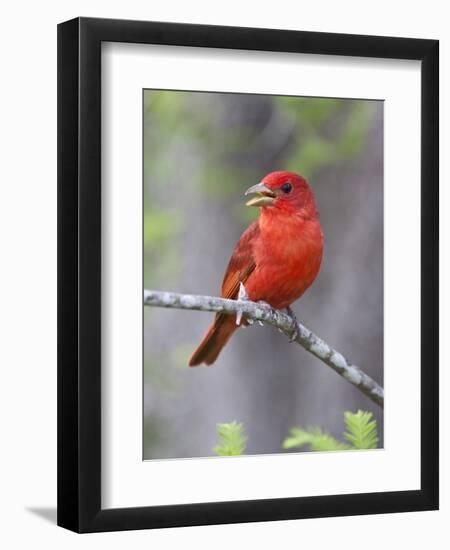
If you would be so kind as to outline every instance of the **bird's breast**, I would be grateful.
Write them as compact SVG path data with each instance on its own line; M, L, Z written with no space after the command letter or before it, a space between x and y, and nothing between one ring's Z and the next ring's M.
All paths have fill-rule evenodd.
M300 297L315 279L319 271L322 258L323 244L323 238L319 220L302 220L290 220L283 224L276 224L271 227L262 228L260 238L255 245L254 252L256 267L245 286L251 300L263 300L278 309L285 308Z

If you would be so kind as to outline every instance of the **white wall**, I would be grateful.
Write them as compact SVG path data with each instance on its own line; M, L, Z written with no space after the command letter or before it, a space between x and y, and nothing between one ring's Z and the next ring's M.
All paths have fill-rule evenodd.
M234 1L214 2L203 0L153 2L90 0L67 0L63 2L26 2L6 3L2 11L0 110L1 146L0 179L3 191L0 203L1 265L0 308L2 323L0 354L2 377L0 385L1 450L0 459L0 541L4 548L24 547L28 544L46 544L47 548L97 547L100 543L114 549L127 544L135 548L240 548L249 543L250 547L271 548L284 542L299 547L308 543L320 547L377 549L400 542L411 550L448 538L448 522L450 518L450 491L449 474L450 440L449 373L443 364L441 381L442 487L441 508L439 512L295 521L260 524L205 527L100 535L78 536L58 528L41 516L54 517L56 501L56 24L77 15L298 29L306 30L433 38L441 40L441 168L443 218L441 224L442 282L450 278L449 168L450 127L448 99L450 95L450 25L444 2L439 0L398 2L380 0L374 4L355 1L290 2L282 0L272 3ZM450 331L448 284L441 294L442 335Z

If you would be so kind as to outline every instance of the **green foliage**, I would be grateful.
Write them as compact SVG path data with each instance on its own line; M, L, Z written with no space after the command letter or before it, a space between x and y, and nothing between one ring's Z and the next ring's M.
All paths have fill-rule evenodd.
M319 127L328 121L343 105L343 101L338 99L328 98L296 97L294 96L274 96L272 101L277 105L287 114L294 119L305 128L315 128Z
M283 449L301 448L305 445L309 445L312 451L328 451L372 449L377 447L378 439L376 420L372 420L372 413L359 410L355 413L347 411L344 414L344 418L346 430L343 434L343 437L348 443L340 441L317 427L309 427L307 428L295 427L290 430L290 435L283 441Z
M299 448L309 444L312 451L331 451L346 450L350 448L349 446L344 443L339 441L329 434L317 427L313 427L305 429L298 427L291 428L290 435L283 441L283 448L286 449Z
M219 444L212 449L218 456L238 456L244 453L246 446L247 438L244 434L243 425L234 421L230 423L221 423L217 424L217 433L219 440Z
M179 236L183 229L184 225L183 213L179 209L165 210L161 209L158 211L152 208L146 208L144 212L144 284L150 286L157 286L160 281L167 281L179 273Z
M343 434L344 438L356 449L371 449L376 448L379 440L378 438L376 421L372 419L372 413L365 411L358 410L358 413L344 412L344 418L347 431Z
M301 172L310 177L317 170L329 164L335 163L339 155L337 146L329 141L318 136L311 136L298 151L290 161L291 168L295 171L295 167L297 166L301 167Z
M342 165L357 157L363 147L369 129L371 118L371 111L367 101L346 100L323 98L274 97L274 103L287 118L295 123L296 130L290 154L285 160L285 164L288 169L300 172L308 178L312 177L317 171L323 168Z
M360 153L369 129L371 120L370 114L367 102L355 102L355 103L351 112L344 124L340 135L339 146L339 151L343 162L344 161L349 158L355 157Z
M182 214L179 210L169 211L146 209L144 216L144 246L158 247L165 244L166 241L172 239L179 234L182 228Z

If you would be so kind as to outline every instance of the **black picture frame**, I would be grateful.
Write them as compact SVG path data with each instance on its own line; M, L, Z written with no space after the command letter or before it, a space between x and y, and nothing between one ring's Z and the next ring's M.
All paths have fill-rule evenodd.
M154 22L77 18L58 25L58 520L58 525L77 532L88 532L261 521L429 510L438 509L438 224L438 143L439 133L438 88L439 43L435 40L383 37ZM161 506L124 508L103 510L101 506L101 152L101 45L103 41L368 57L421 60L421 399L421 490Z

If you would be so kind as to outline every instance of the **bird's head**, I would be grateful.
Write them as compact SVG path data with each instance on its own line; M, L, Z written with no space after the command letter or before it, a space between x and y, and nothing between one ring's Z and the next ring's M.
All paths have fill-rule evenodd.
M277 211L283 211L288 213L303 212L308 216L317 214L314 198L312 191L306 180L301 176L293 172L281 171L270 173L263 178L261 182L247 189L244 195L256 195L245 204L248 206L253 206L260 207L264 210L269 209L274 212Z

